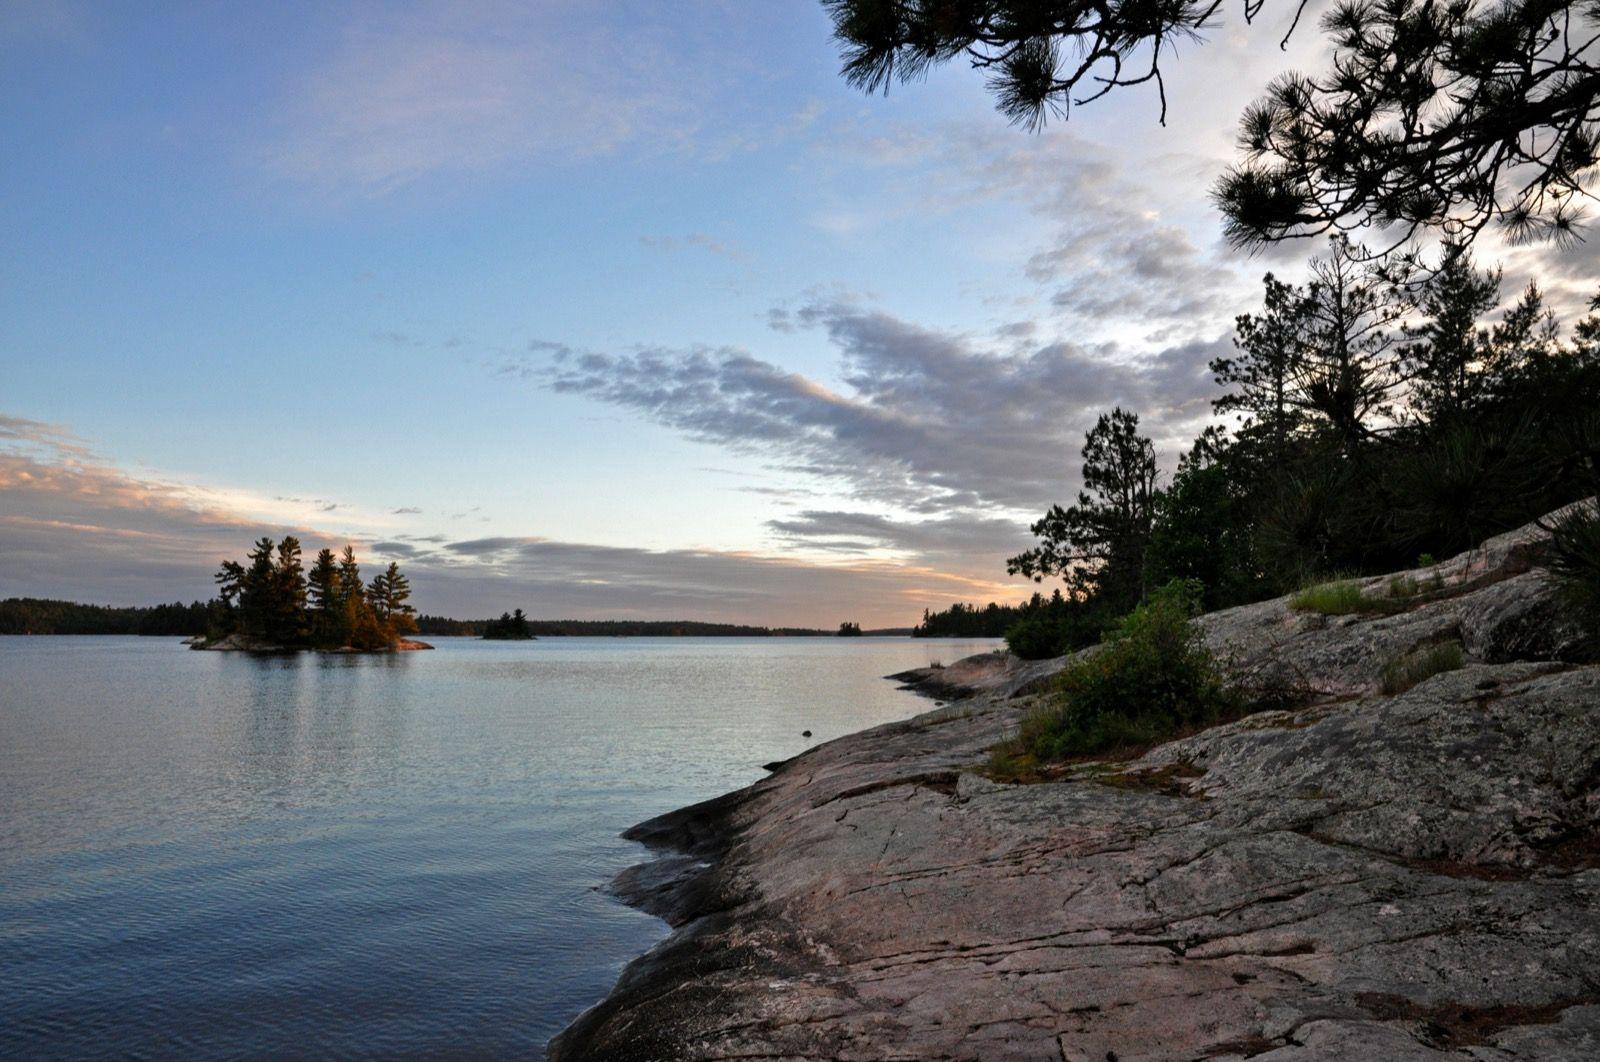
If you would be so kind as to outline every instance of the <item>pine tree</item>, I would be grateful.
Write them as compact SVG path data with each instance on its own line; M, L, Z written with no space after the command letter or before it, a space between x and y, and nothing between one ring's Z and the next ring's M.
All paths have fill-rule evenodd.
M1391 329L1405 314L1407 306L1380 263L1374 262L1366 250L1338 236L1329 254L1313 260L1306 304L1306 343L1290 393L1292 403L1321 420L1347 456L1353 455L1375 431L1374 421L1392 415L1391 401L1404 380Z
M277 559L273 574L275 590L272 609L269 614L267 637L277 645L295 645L303 643L310 637L306 614L306 589L300 541L294 536L286 536L277 546Z
M312 568L307 577L309 601L313 608L320 612L330 611L338 601L340 594L340 573L332 549L324 548L318 552Z
M391 562L387 569L373 580L368 592L368 599L380 622L393 631L414 629L413 608L406 602L410 595L409 580L399 571L397 563Z
M213 633L220 634L231 633L237 624L236 604L244 589L246 574L244 567L235 561L225 560L213 579L219 587L218 594L220 616L210 626L216 628Z
M1501 322L1491 330L1488 347L1493 366L1493 386L1498 393L1507 394L1521 388L1537 388L1539 380L1549 375L1560 352L1558 337L1559 325L1552 311L1545 306L1543 294L1535 281L1530 281L1518 302L1505 312Z
M1426 320L1405 330L1415 340L1400 350L1410 382L1412 412L1429 426L1455 422L1483 398L1491 375L1492 349L1478 321L1498 300L1500 273L1477 271L1466 247L1448 244L1443 253L1439 267L1423 284L1418 305Z
M252 637L263 638L267 636L269 618L276 608L277 586L274 561L274 542L268 537L261 537L248 555L249 564L242 577L239 597L240 611L240 631Z
M341 622L341 582L339 568L332 550L324 547L319 552L307 578L310 603L313 610L312 627L314 640L321 645L340 645L347 634Z
M1033 534L1043 540L1040 546L1007 560L1007 573L1041 580L1050 574L1066 577L1079 597L1097 596L1118 609L1130 607L1143 596L1144 554L1149 541L1155 505L1157 469L1152 441L1138 433L1138 416L1119 408L1101 416L1087 435L1082 453L1084 490L1079 492L1076 504L1065 509L1057 504L1030 528Z
M1231 390L1212 403L1217 413L1239 412L1245 416L1239 435L1248 442L1260 443L1274 473L1281 473L1285 468L1287 444L1304 417L1291 401L1290 388L1304 361L1310 306L1305 290L1278 280L1269 272L1264 278L1263 310L1257 315L1241 315L1236 319L1235 356L1215 359L1209 364L1218 384Z

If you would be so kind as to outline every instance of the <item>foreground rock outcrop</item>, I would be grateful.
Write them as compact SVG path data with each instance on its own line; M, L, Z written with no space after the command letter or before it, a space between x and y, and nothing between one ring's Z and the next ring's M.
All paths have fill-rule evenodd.
M1336 618L1295 612L1281 599L1204 618L1206 637L1244 680L1302 693L1302 706L1249 717L1161 747L1133 762L1080 765L1049 784L1000 785L980 773L987 752L1037 700L1040 681L1053 667L992 655L901 679L971 696L924 715L818 746L745 790L650 821L630 832L659 856L617 881L619 894L679 927L668 940L628 968L611 995L551 1044L552 1058L1036 1058L1040 1059L1365 1058L1592 1059L1600 1055L1600 671L1567 661L1576 644L1537 567L1544 536L1530 527L1399 583L1373 579L1372 590L1403 589L1405 601L1387 614ZM1469 663L1392 697L1377 692L1385 662L1447 638L1463 642Z

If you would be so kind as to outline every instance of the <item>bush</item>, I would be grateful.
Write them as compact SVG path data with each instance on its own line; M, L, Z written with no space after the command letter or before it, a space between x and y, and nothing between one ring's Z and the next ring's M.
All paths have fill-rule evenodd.
M1102 640L1109 620L1108 609L1097 603L1088 603L1067 599L1058 599L1038 605L1025 605L1023 617L1005 630L1005 638L1011 652L1024 659L1046 659L1061 656L1095 644Z
M1464 663L1463 647L1457 642L1449 642L1421 648L1391 661L1382 671L1380 685L1382 692L1387 695L1394 695L1405 691L1436 675L1461 668Z
M1192 580L1174 580L1124 617L1103 648L1069 665L1057 678L1050 704L1023 720L1018 738L996 751L995 766L1011 774L1029 764L1091 754L1114 748L1149 745L1181 731L1212 723L1237 710L1243 702L1225 681L1221 669L1192 622L1200 599L1200 589Z
M1028 660L1047 659L1062 655L1066 652L1066 633L1064 625L1043 615L1019 620L1006 630L1004 637L1010 651L1020 658Z
M1588 634L1586 649L1591 658L1600 657L1600 507L1595 503L1586 503L1574 507L1556 522L1553 528L1552 554L1549 566L1572 613Z

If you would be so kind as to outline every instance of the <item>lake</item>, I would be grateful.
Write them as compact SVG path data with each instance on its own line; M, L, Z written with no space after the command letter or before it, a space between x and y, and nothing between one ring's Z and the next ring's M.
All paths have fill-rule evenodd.
M539 1054L550 1037L607 992L624 965L666 935L664 924L613 901L601 887L643 852L616 835L640 820L757 780L762 764L861 728L909 716L932 705L883 681L882 675L993 648L994 641L883 639L548 639L524 644L435 638L436 651L369 657L190 652L172 639L121 637L0 637L0 1057Z

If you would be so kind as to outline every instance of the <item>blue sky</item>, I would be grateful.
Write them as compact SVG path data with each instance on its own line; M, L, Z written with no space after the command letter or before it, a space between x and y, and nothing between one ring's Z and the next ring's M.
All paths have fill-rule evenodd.
M260 533L299 532L312 546L353 541L372 560L401 559L424 609L469 616L520 606L537 616L686 616L770 623L903 623L956 599L1016 598L1032 588L1004 577L1003 557L1026 544L1026 522L1075 488L1077 446L1096 413L1119 401L1141 412L1169 459L1205 419L1212 391L1204 370L1269 267L1292 273L1305 249L1252 261L1224 250L1205 191L1228 157L1235 116L1277 69L1319 62L1321 41L1306 32L1279 53L1271 19L1254 31L1230 22L1170 69L1166 128L1150 93L1124 92L1034 136L1004 125L971 72L955 67L876 99L844 86L821 5L795 2L154 5L0 1L0 477L0 592L126 603L208 595L210 571ZM1586 275L1580 251L1556 295L1575 300ZM1508 291L1539 257L1507 252Z

